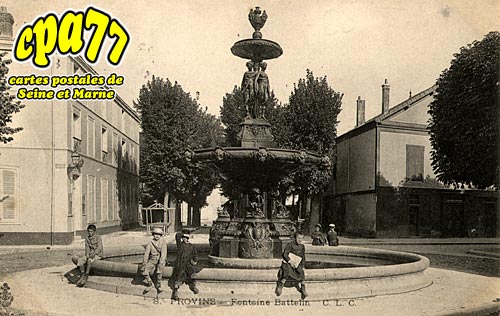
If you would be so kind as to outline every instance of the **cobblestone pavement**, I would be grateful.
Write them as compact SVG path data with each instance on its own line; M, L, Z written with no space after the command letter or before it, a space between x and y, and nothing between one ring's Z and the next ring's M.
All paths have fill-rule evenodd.
M467 254L467 251L472 249L487 252L500 252L500 245L485 245L467 244L465 245L367 245L364 247L377 248L398 251L417 253L426 256L430 261L431 267L451 270L487 276L500 277L500 258L489 257Z
M71 257L76 252L69 250L42 250L38 249L27 252L16 252L4 254L0 256L0 280L5 276L15 272L48 267L66 265L71 261Z

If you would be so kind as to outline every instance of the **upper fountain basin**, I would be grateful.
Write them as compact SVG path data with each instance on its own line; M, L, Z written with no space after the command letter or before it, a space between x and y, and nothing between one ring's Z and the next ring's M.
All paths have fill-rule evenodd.
M231 49L231 51L234 55L245 59L249 59L255 62L260 62L264 60L273 59L278 57L282 55L283 51L279 44L275 42L269 40L263 39L247 39L236 42Z

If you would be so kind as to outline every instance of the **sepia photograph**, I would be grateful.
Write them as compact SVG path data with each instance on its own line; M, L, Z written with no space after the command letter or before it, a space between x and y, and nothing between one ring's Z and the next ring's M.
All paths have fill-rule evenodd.
M467 1L463 0L313 0L265 1L243 0L127 1L119 0L0 0L0 316L125 315L173 314L182 315L453 315L500 316L500 2L496 0Z

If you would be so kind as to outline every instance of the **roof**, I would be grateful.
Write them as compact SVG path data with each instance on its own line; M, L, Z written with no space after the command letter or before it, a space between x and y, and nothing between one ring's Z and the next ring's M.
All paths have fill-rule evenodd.
M381 122L400 113L400 112L405 111L414 106L421 100L426 97L433 94L436 91L437 85L435 85L413 96L397 105L389 109L386 113L382 113L379 115L367 121L365 124L372 121Z
M411 108L419 103L423 99L428 96L434 94L438 85L434 85L427 89L422 91L393 107L388 110L387 112L379 114L379 115L367 121L363 124L354 128L343 134L337 137L337 142L341 141L344 139L354 136L371 129L377 125L390 118L398 114Z

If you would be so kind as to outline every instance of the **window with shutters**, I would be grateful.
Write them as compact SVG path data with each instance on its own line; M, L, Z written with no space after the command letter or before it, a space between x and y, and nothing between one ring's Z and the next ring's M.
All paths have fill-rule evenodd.
M109 158L108 151L108 137L107 128L104 126L102 126L101 129L101 144L102 156L102 160L103 162L107 162L109 161L108 156Z
M121 168L123 169L127 169L128 167L127 147L127 145L126 140L122 139L121 144Z
M91 157L95 157L95 121L90 117L88 117L87 132L87 155Z
M113 158L113 165L115 165L115 167L118 163L118 154L119 149L118 134L114 133L112 135L112 152L111 154Z
M119 219L119 208L118 189L118 185L116 180L113 181L112 193L113 197L112 202L112 211L109 213L111 214L110 219L112 220Z
M86 202L88 221L89 223L93 223L96 222L96 180L95 176L88 175L87 184L87 204Z
M19 222L19 199L17 170L15 169L0 168L0 223L15 223Z
M73 108L72 132L73 134L73 151L77 152L81 152L81 140L82 140L81 136L82 132L81 121L81 115L79 110Z
M424 169L424 151L425 147L418 145L410 145L406 144L406 179L409 181L423 181Z
M102 177L101 182L101 221L107 221L109 220L108 213L108 191L109 193L108 186L108 179Z

